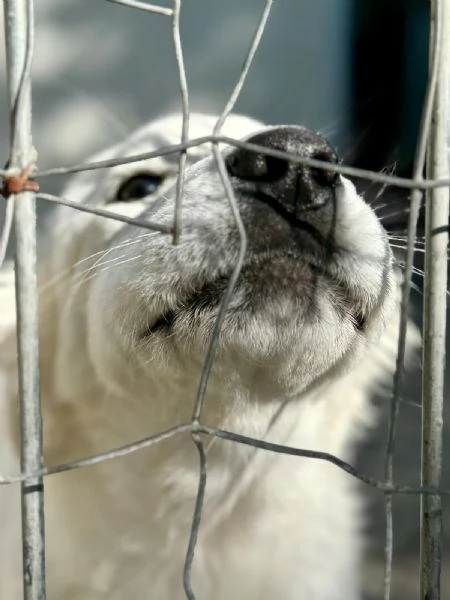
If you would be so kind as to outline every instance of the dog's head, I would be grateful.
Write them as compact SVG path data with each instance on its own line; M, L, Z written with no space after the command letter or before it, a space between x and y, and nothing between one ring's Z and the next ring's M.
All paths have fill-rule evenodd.
M237 380L248 389L255 388L263 398L298 392L348 363L359 350L380 335L391 306L392 257L385 232L369 206L358 196L353 185L341 175L258 153L221 146L226 168L249 243L221 330L217 365L213 377ZM222 298L239 257L242 237L209 145L190 150L182 200L182 230L179 245L172 245L172 236L65 209L59 209L51 225L52 256L46 276L57 277L63 273L51 314L56 331L61 386L72 389L85 384L91 373L106 388L122 393L151 393L152 385L163 385L166 377L197 381ZM77 175L63 194L70 199L170 226L173 222L178 155L164 157ZM268 127L244 117L232 116L227 120L223 134L303 157L336 162L336 154L324 138L299 126ZM99 157L124 157L179 142L181 118L172 116L152 123ZM190 137L212 133L213 117L190 115ZM76 364L81 353L84 364Z

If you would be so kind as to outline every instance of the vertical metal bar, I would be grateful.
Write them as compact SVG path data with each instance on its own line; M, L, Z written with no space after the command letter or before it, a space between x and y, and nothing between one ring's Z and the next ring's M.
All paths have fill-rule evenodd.
M221 301L203 366L197 391L192 420L198 423L202 408L210 375L218 346L221 327L234 289L242 267L247 247L247 238L245 229L239 212L230 180L226 170L223 158L219 151L218 143L213 143L212 148L215 161L226 196L228 200L232 215L239 233L240 242L238 258ZM233 109L244 85L264 33L274 0L266 0L253 36L238 79L214 128L213 135L218 136L227 117Z
M444 384L447 294L447 273L448 225L450 201L449 188L437 188L427 193L426 213L425 274L424 309L423 387L422 430L422 485L437 487L441 485ZM450 73L450 0L432 0L432 18L442 18L441 49L439 60L439 76L434 105L428 152L428 177L433 178L449 178ZM440 495L422 495L421 503L421 600L438 600L440 596L440 582L442 547L442 501Z
M42 467L42 429L39 388L38 321L36 278L36 220L34 194L25 191L11 198L7 202L15 202L14 222L15 230L15 262L18 349L19 361L19 386L21 433L21 469L25 472L36 471ZM9 101L11 120L11 133L10 168L21 170L35 159L31 133L31 79L30 74L33 45L33 0L5 0L5 26ZM41 477L26 481L22 485L23 582L25 600L45 600L43 484Z
M180 26L181 0L174 0L172 27L173 41L179 79L180 93L182 112L181 143L187 142L189 135L189 119L190 115L187 79L184 65L183 50L180 33ZM178 176L176 185L175 209L173 231L173 243L178 245L182 227L182 202L187 156L187 150L180 152Z
M402 291L401 309L396 368L394 379L394 386L390 409L388 436L385 465L385 480L387 484L393 485L395 443L401 396L404 382L405 372L406 338L409 315L410 295L420 209L422 204L423 191L417 188L411 191L410 210L408 224L408 235L404 276ZM441 12L442 8L441 1L437 0L434 5L430 22L430 64L426 92L422 112L413 169L413 179L417 182L421 182L423 178L432 120L435 97L439 75L441 48L442 18ZM391 493L385 493L386 530L384 556L385 561L384 582L384 600L391 600L391 585L394 537L393 532L393 506Z

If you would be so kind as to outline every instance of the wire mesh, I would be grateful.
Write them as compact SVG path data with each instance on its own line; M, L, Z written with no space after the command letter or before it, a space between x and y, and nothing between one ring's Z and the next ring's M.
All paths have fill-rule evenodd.
M443 437L443 410L444 394L446 311L448 227L449 223L449 189L444 188L429 193L426 202L424 309L423 371L422 452L421 477L423 483L439 487L442 475ZM431 18L434 25L431 38L437 47L433 53L439 57L434 59L439 65L439 76L436 86L436 93L429 140L428 169L430 177L438 177L449 173L448 130L450 111L448 92L448 83L450 75L450 2L437 2L433 7ZM421 594L423 598L438 598L440 594L442 547L442 498L437 496L421 497Z
M14 212L16 292L18 352L20 356L19 365L19 383L21 450L21 469L26 473L42 467L43 445L39 382L38 319L36 276L36 211L33 193L25 191L11 198L9 202ZM11 133L10 138L10 168L21 170L34 159L31 132L31 62L33 50L33 1L5 1L6 20L8 24L6 35ZM42 479L38 477L23 481L21 488L23 544L23 583L25 600L41 600L45 597L44 492Z
M188 140L190 110L180 31L182 0L174 0L171 8L134 0L105 0L129 8L172 19L173 44L179 78L182 121L179 144L129 157L54 168L36 173L36 178L112 167L179 152L179 161L174 220L171 227L143 219L126 217L107 210L79 204L54 195L26 191L8 196L6 219L0 237L0 266L4 259L12 223L16 233L16 264L21 422L21 473L14 475L0 474L0 485L22 483L24 575L24 599L45 600L43 477L118 458L164 442L183 433L190 433L199 455L198 489L183 572L183 583L187 599L196 600L191 583L191 571L201 519L207 479L207 460L202 435L219 438L262 450L328 462L366 484L383 492L386 499L385 600L391 597L391 584L394 526L392 515L392 494L420 494L422 501L421 600L437 600L440 596L440 569L442 534L441 497L450 494L450 489L441 488L443 375L445 366L445 319L446 309L448 226L450 174L446 138L449 115L447 84L449 79L450 33L450 0L432 0L430 62L429 79L416 155L413 177L409 179L306 158L223 136L221 130L225 120L233 109L244 85L270 16L273 0L265 1L239 77L218 119L212 135ZM202 408L223 320L244 261L247 243L246 233L220 149L221 143L321 169L401 188L412 190L396 372L383 480L363 474L350 464L331 454L281 445L208 426L202 422ZM49 467L42 465L42 430L39 391L36 262L35 198L170 235L176 245L182 233L182 202L187 150L205 143L210 144L240 239L239 255L222 301L206 354L190 422L109 451ZM426 239L422 486L395 485L393 467L397 417L403 382L407 321L416 242L418 215L424 191L427 195L427 232ZM7 168L0 171L5 178L16 176L36 159L31 138L31 69L34 29L32 0L5 0L7 53L11 132L10 159ZM428 161L428 177L423 177L426 157Z

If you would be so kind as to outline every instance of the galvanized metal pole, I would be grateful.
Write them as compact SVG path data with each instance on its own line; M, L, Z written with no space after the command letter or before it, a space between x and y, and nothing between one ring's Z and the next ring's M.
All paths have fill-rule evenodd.
M38 329L37 294L36 281L36 220L34 195L28 191L9 198L8 202L14 202L16 296L21 434L21 469L25 472L33 472L42 467L42 429L39 386ZM20 170L35 160L31 134L31 81L30 72L33 47L33 0L4 0L8 86L11 126L10 168ZM24 600L45 600L43 483L40 477L22 483L22 521Z
M447 187L428 191L426 203L426 242L425 265L424 318L422 438L422 485L437 487L441 485L444 383L447 295L448 235L450 192ZM439 79L436 91L428 152L428 178L448 178L450 173L449 163L450 157L449 145L450 135L450 0L432 0L432 18L441 20L441 46L439 54ZM421 600L438 600L440 596L440 582L442 547L442 500L440 495L422 495L421 503Z

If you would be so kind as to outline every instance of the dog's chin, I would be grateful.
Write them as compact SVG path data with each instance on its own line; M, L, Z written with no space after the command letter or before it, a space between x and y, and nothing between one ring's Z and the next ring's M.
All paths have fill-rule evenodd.
M325 303L328 290L337 288L338 284L331 279L330 275L316 268L304 261L284 261L282 264L270 261L244 265L232 293L231 299L225 311L225 323L229 327L240 329L244 328L249 318L265 323L272 322L296 322L301 314L314 312L317 308L318 299ZM195 287L189 286L189 290L177 289L176 300L164 310L138 329L138 341L145 341L164 336L175 337L179 335L193 339L200 330L202 336L211 333L227 291L232 273L225 275L221 275ZM361 303L347 301L344 291L340 303L335 297L332 303L334 312L349 320L357 331L363 332L368 315Z

